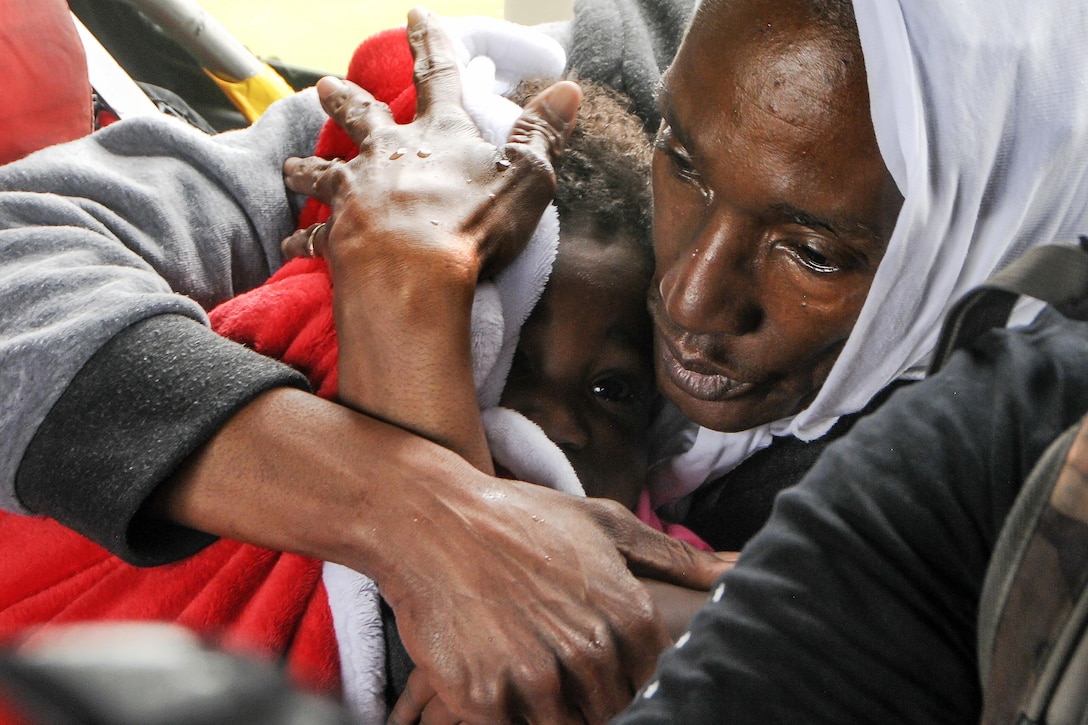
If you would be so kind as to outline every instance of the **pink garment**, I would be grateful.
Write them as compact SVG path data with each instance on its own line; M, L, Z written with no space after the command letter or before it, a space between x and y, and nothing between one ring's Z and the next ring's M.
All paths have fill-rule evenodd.
M649 490L644 488L635 510L636 516L642 521L653 528L663 532L672 537L686 542L698 549L710 552L715 550L691 530L680 524L663 522L658 516L651 505Z

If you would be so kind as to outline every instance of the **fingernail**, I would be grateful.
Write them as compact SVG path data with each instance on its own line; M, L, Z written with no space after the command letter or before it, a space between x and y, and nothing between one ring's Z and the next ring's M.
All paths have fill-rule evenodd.
M569 119L574 116L582 100L581 90L576 84L569 82L561 82L551 88L544 100L549 109L560 118Z
M425 21L429 15L429 11L424 6L416 6L409 10L408 17L408 26L411 27L415 26Z

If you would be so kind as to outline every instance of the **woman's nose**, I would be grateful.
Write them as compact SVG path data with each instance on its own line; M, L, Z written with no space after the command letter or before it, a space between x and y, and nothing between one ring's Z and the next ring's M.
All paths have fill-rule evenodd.
M712 216L692 242L683 247L675 257L665 261L668 266L660 276L659 293L669 318L687 333L741 335L755 331L763 317L758 279L753 259L755 244L748 240L744 230Z

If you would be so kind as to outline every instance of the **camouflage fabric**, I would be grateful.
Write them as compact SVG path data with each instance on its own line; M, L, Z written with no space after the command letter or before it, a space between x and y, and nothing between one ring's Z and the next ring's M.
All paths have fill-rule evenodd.
M1088 694L1088 642L1082 638L1088 615L1088 417L1057 440L1035 468L1000 538L983 591L980 621L980 661L985 696L982 723L1081 723ZM986 615L989 608L997 618Z

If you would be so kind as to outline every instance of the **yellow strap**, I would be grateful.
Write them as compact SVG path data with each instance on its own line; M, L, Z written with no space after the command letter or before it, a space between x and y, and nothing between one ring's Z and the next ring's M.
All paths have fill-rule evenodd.
M249 78L239 81L225 79L206 69L205 71L251 124L275 101L290 96L295 92L286 81L272 68L266 64L262 64L264 70Z

